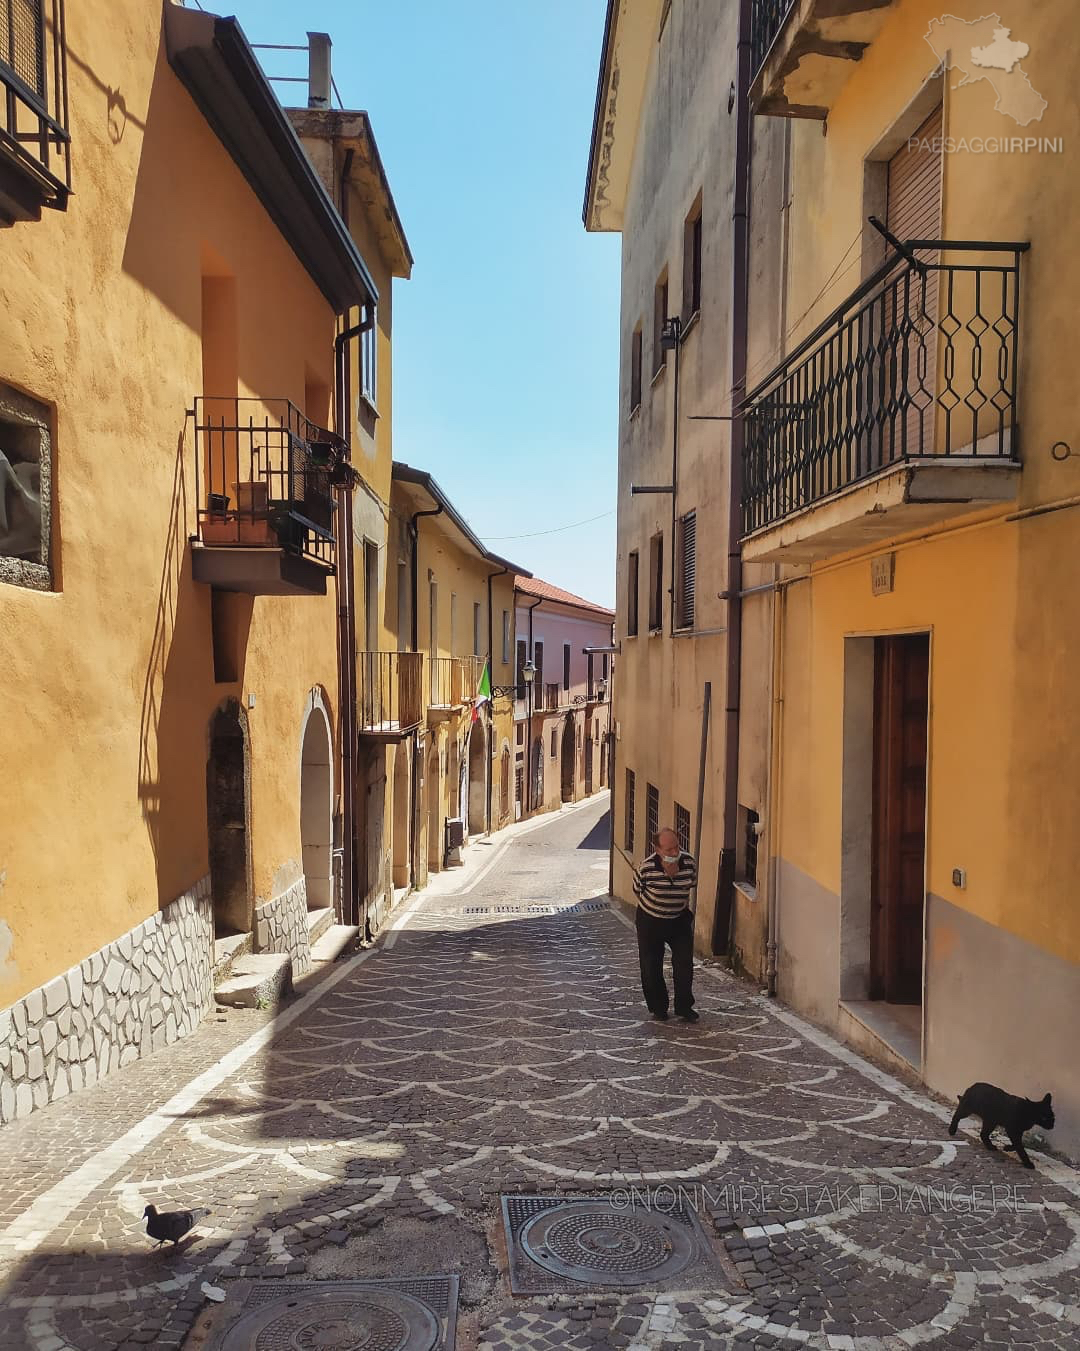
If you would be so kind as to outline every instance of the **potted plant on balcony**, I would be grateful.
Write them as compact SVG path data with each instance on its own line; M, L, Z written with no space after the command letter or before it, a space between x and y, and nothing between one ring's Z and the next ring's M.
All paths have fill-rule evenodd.
M238 532L239 543L250 546L271 547L276 546L277 540L269 519L268 485L264 482L250 481L237 484Z
M227 494L210 492L207 498L207 510L203 513L200 525L200 536L204 545L232 544L237 542L237 525L234 513L229 511L230 498Z

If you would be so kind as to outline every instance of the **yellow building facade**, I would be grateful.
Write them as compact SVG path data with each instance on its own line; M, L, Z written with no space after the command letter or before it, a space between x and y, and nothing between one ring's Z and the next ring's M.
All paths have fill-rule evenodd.
M1053 1091L1059 1124L1051 1143L1077 1154L1080 1089L1068 1041L1080 1001L1080 949L1071 880L1078 867L1072 820L1078 784L1067 693L1079 653L1067 615L1076 580L1076 445L1064 400L1073 261L1065 229L1075 190L1069 150L1076 109L1061 53L1073 18L1064 2L987 18L975 5L777 3L751 7L687 0L670 6L611 3L586 201L587 226L624 232L615 829L626 855L615 877L621 895L641 848L643 776L660 819L690 791L691 755L669 765L648 741L660 688L681 750L705 731L698 938L824 1027L951 1098L978 1079L1036 1098ZM680 649L665 608L678 602L679 519L695 499L712 505L697 521L697 590L718 633ZM657 358L663 321L683 321L666 363ZM669 496L630 490L677 483L674 529ZM671 387L676 347L683 367L679 414ZM662 559L653 597L654 539ZM710 716L698 689L714 686ZM745 371L731 357L745 343Z
M339 652L342 525L354 477L335 401L335 331L350 312L374 313L379 290L267 84L237 23L191 9L125 0L112 6L68 6L66 31L50 5L33 87L1 65L0 76L27 118L61 112L31 153L0 137L0 343L0 434L8 528L0 539L0 661L8 679L0 868L0 1108L7 1120L188 1032L211 1002L215 968L245 946L286 955L297 973L307 968L313 913L328 923L339 891L343 801Z

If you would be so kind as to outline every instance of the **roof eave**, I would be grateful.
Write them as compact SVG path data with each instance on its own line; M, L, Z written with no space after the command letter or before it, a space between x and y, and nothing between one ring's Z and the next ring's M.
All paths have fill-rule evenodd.
M518 565L488 550L457 510L431 474L427 471L415 468L402 462L394 461L392 467L392 480L419 487L445 514L479 557L517 575L532 577L532 573Z
M378 290L365 263L264 74L237 20L167 3L163 11L168 62L304 267L337 313L378 298Z

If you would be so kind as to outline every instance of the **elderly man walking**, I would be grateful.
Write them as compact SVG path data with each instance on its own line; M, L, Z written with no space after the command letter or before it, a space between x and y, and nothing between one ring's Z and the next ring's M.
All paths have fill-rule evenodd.
M674 991L674 1009L677 1016L688 1022L697 1022L700 1016L695 1010L692 988L694 919L690 904L697 877L695 858L681 848L676 831L665 827L652 838L653 851L635 873L634 892L637 899L636 922L642 987L646 1003L654 1018L665 1022L669 1016L669 994L663 971L665 945L671 948Z

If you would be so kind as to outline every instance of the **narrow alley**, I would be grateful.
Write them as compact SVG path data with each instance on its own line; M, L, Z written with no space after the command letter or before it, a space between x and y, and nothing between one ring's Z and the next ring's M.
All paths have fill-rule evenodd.
M1072 1169L1039 1152L1031 1173L1006 1154L988 1155L970 1132L948 1137L949 1109L892 1079L716 967L697 970L698 1025L649 1021L640 998L632 920L607 896L607 804L601 798L472 846L465 865L401 908L376 946L340 961L277 1014L234 1009L191 1036L6 1129L2 1176L0 1345L37 1351L94 1351L143 1345L451 1348L805 1346L839 1348L1076 1345L1080 1258L1080 1180ZM178 1247L152 1248L142 1217L146 1205L211 1211Z

